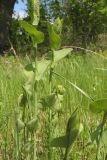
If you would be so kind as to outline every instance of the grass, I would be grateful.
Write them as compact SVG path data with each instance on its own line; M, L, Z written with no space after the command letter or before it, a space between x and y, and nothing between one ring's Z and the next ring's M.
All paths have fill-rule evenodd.
M0 58L0 145L0 160L13 159L15 153L14 152L14 108L16 107L18 98L22 91L22 86L25 80L23 73L23 67L27 62L27 60L18 60L18 61L11 57L5 58ZM104 59L96 55L72 55L71 57L63 60L56 66L55 71L56 72L63 76L68 80L75 84L84 91L91 97L95 100L95 99L107 97L107 71L102 71L97 68L107 68L107 60ZM63 107L62 108L63 112L63 116L61 115L58 120L56 130L60 130L53 133L55 137L59 135L62 135L65 131L66 124L70 115L76 107L80 107L81 117L82 120L85 125L86 129L90 126L94 126L98 121L98 117L90 113L88 109L89 104L91 100L87 98L61 78L54 75L53 81L55 86L56 85L60 84L64 86L66 90L64 97ZM77 140L73 149L73 160L95 160L95 150L92 146L88 149L83 149L83 143L88 142L88 132L83 136L81 135L80 140ZM47 160L47 152L46 148L43 143L46 142L46 129L44 126L44 121L46 120L46 116L43 112L42 115L41 125L43 125L41 128L41 134L38 135L40 142L38 146L38 156L40 160ZM49 85L47 77L45 77L44 82L39 85L39 92L37 96L42 97L48 93L49 89ZM59 160L59 151L63 156L62 150L58 150L54 149L53 154L54 152L53 159L55 160Z

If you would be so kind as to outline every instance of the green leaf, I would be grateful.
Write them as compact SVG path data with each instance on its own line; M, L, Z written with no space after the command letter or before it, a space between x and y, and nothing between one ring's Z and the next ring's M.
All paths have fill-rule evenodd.
M54 139L52 140L51 145L53 147L57 147L66 148L71 147L77 137L78 133L78 130L74 130L73 129L72 134L69 138L69 135L62 136Z
M38 61L37 72L36 80L38 80L38 81L42 79L44 75L44 74L47 70L51 62L51 61L43 59L40 61Z
M27 95L24 93L20 95L18 99L18 106L23 107L25 107L27 103Z
M34 79L34 73L35 67L34 63L30 63L32 64L27 64L24 69L24 74L29 82L30 83L31 81L31 84Z
M106 152L107 154L107 129L104 129L102 136L102 139L101 140L103 145L104 145Z
M107 129L104 129L102 133L102 138L101 136L101 132L102 124L99 124L96 129L96 130L91 133L91 143L89 143L89 145L93 143L94 143L94 140L98 146L99 143L99 139L100 141L100 148L103 148L103 151L104 149L107 153ZM102 139L100 139L100 138L101 138Z
M47 70L49 66L51 63L51 61L44 59L41 60L37 62L37 67L36 80L38 81L42 79L44 75L44 74ZM35 62L32 63L27 65L26 64L25 70L25 74L30 78L31 76L31 78L35 75L33 74L35 71Z
M51 143L51 146L54 147L66 148L65 154L65 158L67 158L69 154L74 143L78 136L81 132L83 129L83 125L81 124L77 126L79 126L79 128L71 129L73 130L69 133L71 134L67 134L64 136L53 139Z
M51 49L55 50L60 48L61 44L61 39L59 35L55 32L52 24L48 23L48 30L50 42Z
M24 122L22 120L18 119L17 118L16 124L17 128L19 131L23 129L25 126Z
M63 136L56 138L52 140L51 145L53 147L59 147L64 148L62 147L66 148L68 144L68 137L66 136Z
M60 112L62 108L63 95L57 94L56 96L56 100L54 105L54 109L56 112Z
M102 124L99 124L96 128L91 134L91 141L93 144L95 140L96 144L98 144L99 143L99 139L101 131Z
M33 38L34 42L34 43L38 44L43 42L44 40L44 34L36 29L36 28L27 22L25 21L19 21L20 24L23 29L27 32L28 32L29 35Z
M33 71L34 73L35 69L35 65L34 62L30 64L27 64L25 67L26 72L27 71Z
M90 110L94 113L100 113L104 111L105 112L107 112L107 99L106 98L104 99L99 99L93 102L89 105Z
M68 121L66 130L66 134L69 135L72 130L78 128L76 129L80 128L78 126L79 120L79 116L77 114L77 110L78 112L77 108L72 114Z
M71 147L75 141L79 133L79 126L78 124L78 128L72 129L70 132L70 134L68 134L68 146L66 147L70 147L71 149Z
M63 19L61 19L58 17L55 21L53 25L53 28L56 33L60 35L61 35L62 29L62 27Z
M48 108L47 107L51 108L55 105L56 101L56 95L55 94L51 94L41 99L40 102L44 108Z
M35 118L31 120L26 124L27 129L32 132L36 131L37 129L38 124L37 126L38 123L36 122L38 122L36 118Z
M48 107L52 109L56 112L60 112L61 110L61 105L62 107L61 103L62 105L63 95L58 94L54 93L53 93L49 95L48 95L40 100L40 102L44 108L47 108Z
M71 148L75 141L77 137L81 132L83 130L83 126L79 121L78 115L77 112L77 108L73 113L69 119L67 124L66 135L64 136L53 139L52 143L51 141L51 146L54 147L65 147L66 149L65 157L67 157L71 149Z
M68 135L68 144L66 148L65 157L67 158L69 154L74 143L79 135L82 131L83 130L83 126L79 121L79 117L77 113L77 110L75 110L73 114L71 116L68 121L66 132L66 135Z
M72 48L66 48L61 50L55 51L53 51L53 59L55 63L59 61L68 55L72 50Z
M27 83L29 82L25 83L24 87L23 85L23 90L25 91L26 95L32 96L32 92L33 86L32 88L32 83Z

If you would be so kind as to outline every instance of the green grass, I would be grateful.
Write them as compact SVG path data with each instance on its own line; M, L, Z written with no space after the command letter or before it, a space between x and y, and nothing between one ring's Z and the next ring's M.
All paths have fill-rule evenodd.
M16 107L19 95L22 93L22 86L25 80L23 73L23 67L27 62L27 60L18 60L18 61L11 57L7 58L0 58L0 145L0 160L8 159L11 160L14 155L14 124L15 126L14 117L14 108ZM104 59L98 56L93 55L83 55L85 56L77 55L72 55L71 57L63 60L56 66L55 71L59 74L63 76L68 80L75 84L84 91L91 97L95 100L96 99L104 97L107 97L107 71L101 71L96 68L107 68L107 60ZM98 121L98 117L89 112L88 107L91 100L86 97L82 94L76 89L61 78L54 74L53 82L53 86L60 84L64 86L66 90L64 97L63 108L62 106L63 115L59 116L59 119L57 127L58 132L54 133L55 137L59 135L62 135L65 131L66 124L71 114L76 107L80 108L81 115L81 119L85 125L85 130L89 126L94 126ZM88 132L86 132L86 135L82 136L81 134L81 139L77 141L73 149L73 160L94 160L95 158L95 149L92 148L88 149L82 149L84 143L88 141ZM46 129L42 130L40 137L43 141L38 148L40 151L39 159L47 160L47 151L45 147L42 143L45 142L45 133ZM39 97L43 97L45 95L49 93L49 85L47 77L45 77L44 82L39 85ZM60 159L58 155L59 151L54 148L54 156L53 160L58 160ZM86 155L86 159L85 158Z

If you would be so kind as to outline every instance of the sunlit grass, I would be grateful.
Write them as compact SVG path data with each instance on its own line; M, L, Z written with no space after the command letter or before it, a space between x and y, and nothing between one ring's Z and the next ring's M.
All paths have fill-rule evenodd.
M10 145L14 139L13 130L14 132L14 108L16 107L18 98L20 94L22 91L22 86L24 83L23 67L26 62L27 64L26 60L15 60L14 58L8 57L10 58L0 58L0 143L2 144L0 149L1 155L5 157L6 156L10 159L11 159L11 155L15 154L13 153L8 153L13 151L12 144ZM98 70L97 68L107 68L107 61L100 57L93 55L83 55L85 56L79 55L73 55L69 58L62 60L56 67L54 71L63 76L68 80L75 84L80 88L85 91L88 95L94 99L102 98L103 97L107 97L107 71ZM91 102L91 99L89 99L83 95L77 90L72 86L70 85L60 77L57 77L57 75L54 75L53 82L54 86L53 87L57 84L60 84L64 86L66 90L64 97L63 108L63 117L60 117L59 122L60 130L59 135L64 132L65 128L64 127L64 123L66 124L67 121L73 110L77 107L81 107L82 117L83 115L82 120L86 119L85 123L88 124L92 124L95 119L88 111L88 107L90 102ZM44 95L48 94L49 88L49 83L47 77L44 78L44 83L41 82L40 86L39 84L39 97L43 97ZM76 145L74 148L75 152L74 155L74 159L82 159L81 157L86 153L78 153L79 149L80 146ZM55 159L58 159L58 154L55 150ZM1 153L5 150L5 146L7 150L7 152L6 150L7 155L3 155L5 153ZM93 152L94 153L90 156L90 160L91 160L95 153ZM61 122L65 122L63 123L61 125ZM6 147L7 144L8 147ZM88 155L88 150L87 153Z

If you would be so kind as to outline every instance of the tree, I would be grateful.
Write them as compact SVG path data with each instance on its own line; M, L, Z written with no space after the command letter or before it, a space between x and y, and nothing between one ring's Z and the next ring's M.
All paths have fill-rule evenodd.
M50 2L49 7L50 11L49 9L49 14L51 19L56 19L58 17L62 17L63 13L63 11L62 4L60 0L54 0Z
M9 40L8 42L9 34L9 28L11 23L13 11L16 0L0 0L0 53L4 52L2 51L8 48L9 46Z
M86 48L92 43L96 44L94 43L97 41L98 37L99 34L104 32L106 24L107 18L105 10L103 13L104 8L104 4L102 0L66 0L65 7L65 11L66 17L64 17L64 28L65 26L64 33L66 34L64 34L68 39L68 45L71 44L78 46L78 45L83 47ZM65 42L65 37L64 40Z

